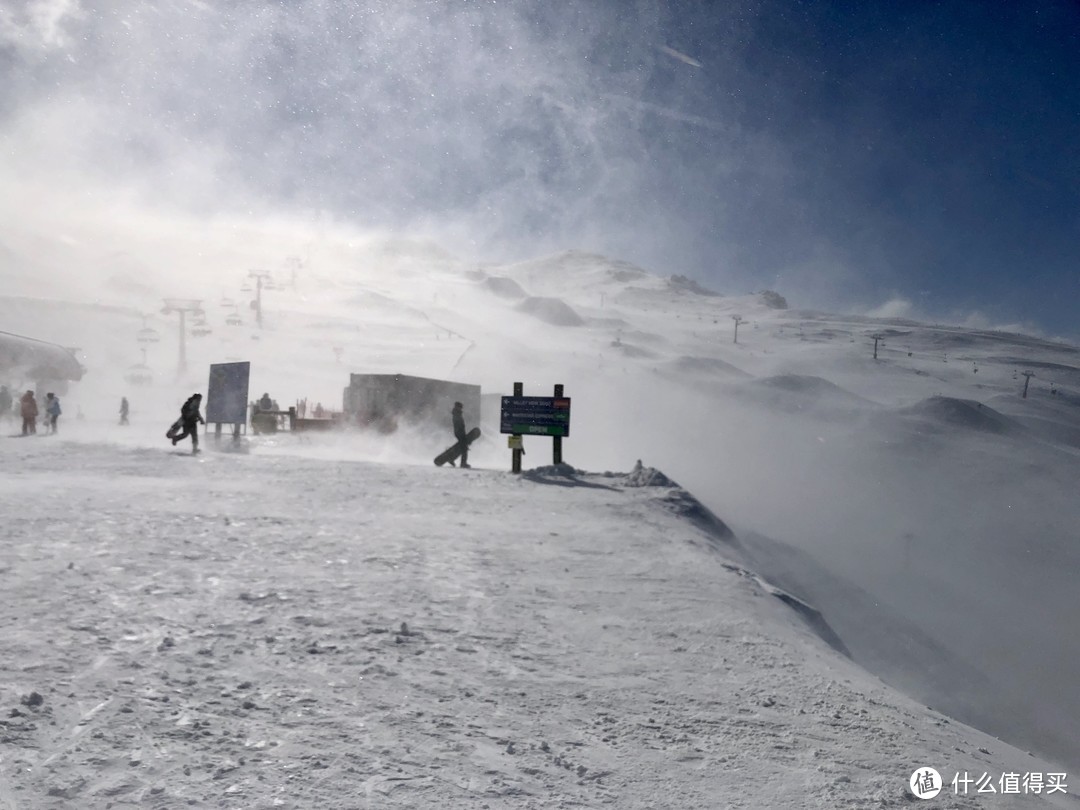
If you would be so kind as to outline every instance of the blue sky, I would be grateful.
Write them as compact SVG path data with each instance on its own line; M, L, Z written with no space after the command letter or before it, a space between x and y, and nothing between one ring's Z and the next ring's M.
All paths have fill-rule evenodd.
M233 3L35 0L0 16L0 68L11 79L0 92L0 137L13 164L68 186L97 181L133 189L149 202L209 212L222 208L308 215L319 210L362 226L423 231L480 258L526 258L538 252L579 246L638 262L656 273L687 273L726 293L774 287L799 306L867 309L894 299L917 316L958 321L977 311L988 324L1026 323L1052 334L1078 335L1074 310L1080 291L1080 8L1074 3L691 2L687 0L463 2L311 0Z

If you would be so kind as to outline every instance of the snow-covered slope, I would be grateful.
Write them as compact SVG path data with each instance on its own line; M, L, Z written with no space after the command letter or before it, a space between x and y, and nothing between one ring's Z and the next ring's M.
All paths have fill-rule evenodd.
M819 610L855 660L921 701L1023 747L1063 762L1080 760L1080 694L1074 688L1080 661L1080 639L1062 630L1080 608L1075 579L1080 503L1075 495L1080 436L1080 348L1028 336L904 321L779 309L774 295L721 296L602 257L573 252L502 266L465 264L426 242L358 236L343 229L112 216L104 212L54 230L49 220L3 238L0 328L80 348L88 376L64 398L67 424L81 407L88 436L132 447L155 447L184 395L205 387L205 364L235 358L253 361L253 396L267 390L283 404L301 397L337 406L349 372L402 372L479 383L486 394L508 393L516 379L537 395L562 382L573 399L573 433L563 446L566 460L585 469L628 469L642 456L674 476L731 526L740 540L735 561L782 585ZM300 443L281 436L260 450L297 457L428 464L446 437L409 432ZM188 340L189 373L176 377L176 322L157 314L165 295L203 297L213 334ZM264 294L265 328L255 329L242 285L250 268L273 270L278 288ZM485 412L474 462L503 470L510 463L493 412ZM127 366L140 362L145 347L156 383L138 390L123 382ZM121 433L114 417L122 393L132 400L133 426ZM549 461L547 440L526 439L527 465ZM143 327L158 331L160 342L140 345L135 338ZM303 259L293 285L286 258ZM234 302L245 324L226 325ZM1025 371L1035 372L1024 399ZM734 316L743 320L733 343Z
M1061 769L945 717L886 686L834 651L793 606L799 603L732 561L736 542L723 524L665 476L643 467L624 475L542 467L518 478L497 470L449 471L426 466L290 458L256 447L251 454L185 454L75 441L7 442L0 507L5 515L2 686L3 759L0 763L0 807L305 807L337 808L764 807L848 808L908 806L908 778L918 767L998 781L1004 774L1057 774ZM1070 793L993 796L993 807L1077 806ZM988 807L985 796L951 797L948 807Z

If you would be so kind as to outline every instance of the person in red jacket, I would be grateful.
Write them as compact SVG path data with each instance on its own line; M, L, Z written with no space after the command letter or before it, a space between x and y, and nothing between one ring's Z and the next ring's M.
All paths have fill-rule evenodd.
M21 398L21 415L23 420L22 427L22 435L36 434L36 422L38 414L38 406L32 390L28 390Z

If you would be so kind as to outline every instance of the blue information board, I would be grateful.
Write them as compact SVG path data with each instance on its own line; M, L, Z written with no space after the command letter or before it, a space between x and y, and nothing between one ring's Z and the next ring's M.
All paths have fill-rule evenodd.
M235 362L233 363L211 364L205 416L206 423L246 424L247 418L250 362Z
M503 396L501 400L501 415L500 432L504 434L539 435L558 437L567 437L569 433L571 400L567 397L523 397Z

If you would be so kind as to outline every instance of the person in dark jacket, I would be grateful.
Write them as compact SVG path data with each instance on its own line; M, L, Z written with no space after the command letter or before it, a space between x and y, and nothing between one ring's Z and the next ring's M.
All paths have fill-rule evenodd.
M458 442L463 443L463 449L460 458L460 468L470 468L468 461L468 444L466 443L467 433L464 422L463 411L463 406L461 402L455 402L451 413L452 415L453 432Z
M120 425L129 425L129 403L126 397L122 397L119 414L120 414Z
M190 435L192 439L193 453L199 453L198 440L198 424L205 424L200 412L202 395L196 392L182 406L180 419L182 430L171 438L174 446L180 441Z
M22 435L36 434L36 424L38 413L38 406L32 390L27 390L25 394L20 398L20 412L22 419Z

